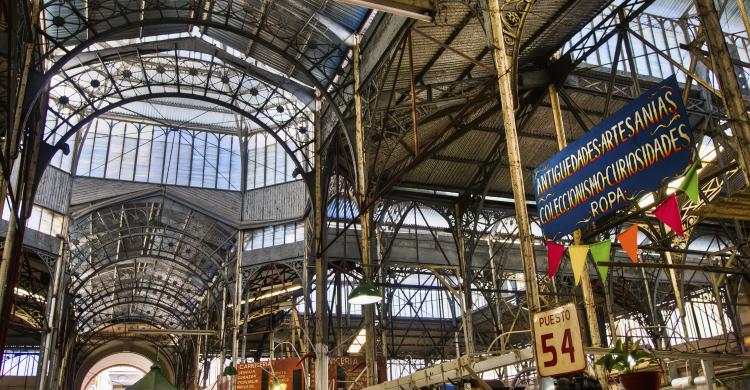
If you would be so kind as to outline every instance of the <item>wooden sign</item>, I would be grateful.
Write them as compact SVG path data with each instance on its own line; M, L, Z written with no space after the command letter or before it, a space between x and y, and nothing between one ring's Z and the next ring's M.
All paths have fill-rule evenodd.
M241 363L237 365L236 390L304 390L304 384L303 365L298 358L289 358L285 359L276 359L272 361L263 361L252 363ZM333 389L361 389L366 387L365 358L361 356L346 356L342 357L330 357L329 362L329 383L335 383ZM377 362L380 382L386 381L386 365L384 359L379 358ZM311 366L310 379L310 389L314 389L314 370ZM279 388L271 389L275 378L279 383Z
M251 363L240 363L237 368L236 387L237 390L271 390L275 378L279 383L279 388L274 390L304 390L304 382L303 369L298 358L288 358L286 359L276 359L272 361L263 361Z
M535 314L533 319L534 323L534 343L537 366L540 376L546 377L567 374L582 371L586 368L586 363L577 310L573 302L556 308Z

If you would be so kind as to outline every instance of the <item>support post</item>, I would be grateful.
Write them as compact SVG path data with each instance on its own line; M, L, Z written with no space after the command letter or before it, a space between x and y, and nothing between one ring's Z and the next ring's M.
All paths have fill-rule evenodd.
M599 330L599 325L596 313L596 308L592 286L590 277L588 261L586 261L581 279L581 286L584 302L584 307L587 321L588 329L592 347L601 347L602 345ZM561 150L567 146L567 142L559 99L556 86L553 84L549 84L548 89L553 116L556 132L558 147ZM603 388L607 388L607 375L603 367L597 365L595 368L596 375ZM573 237L576 245L581 244L581 229L574 231Z
M596 313L596 305L590 277L588 260L586 260L581 278L581 288L584 302L584 306L587 322L591 346L597 348L602 346L598 320ZM608 387L608 382L606 370L601 365L595 365L594 368L597 378L604 388ZM581 244L581 233L580 229L573 232L574 241L577 246Z
M685 309L682 292L678 278L677 271L674 267L670 267L667 272L674 294L676 306L679 314L679 320L685 344L689 351L691 347L689 340L688 335L687 313ZM668 265L681 264L683 263L683 254L674 253L679 258L675 262L673 258L672 253L673 252L665 251L662 254L665 260Z
M233 313L232 336L232 365L236 368L238 363L239 349L239 331L241 324L242 298L243 281L242 274L242 266L244 247L244 231L240 230L237 235L238 239L237 246L237 251L235 265L235 286L233 297Z
M20 140L23 136L23 109L28 89L29 74L34 60L33 50L36 45L39 20L39 15L43 6L43 0L33 0L31 4L31 13L29 18L31 35L29 41L24 43L24 56L16 98L10 135L3 144L3 154L6 159L8 172L0 176L0 215L5 207L8 188L15 188L17 197L21 195L21 185L12 186L10 179L6 180L4 176L12 177L13 165L18 155ZM6 233L5 242L0 260L0 317L9 315L11 311L11 300L8 295L13 293L14 283L11 273L12 263L16 262L22 241L17 238L20 222L15 216L20 213L16 210L11 210ZM0 327L0 354L4 350L5 342L8 329L7 324ZM24 151L25 156L36 159L38 151L38 139L33 142L35 146ZM19 184L23 182L23 176L35 176L31 173L21 174L22 168L16 178ZM19 217L26 219L26 214ZM28 145L29 139L24 140ZM23 157L20 162L24 164ZM22 9L21 6L14 9ZM22 204L18 200L17 205ZM35 167L34 162L31 167Z
M513 95L511 73L513 69L507 54L503 32L503 18L501 14L499 0L488 0L488 10L491 27L494 60L498 75L498 81L509 166L514 197L515 209L519 235L521 252L523 263L529 312L529 322L533 320L533 315L538 312L540 307L536 268L533 244L526 202L526 195L518 141L514 108L515 104Z
M200 359L201 355L202 339L205 336L198 335L195 339L195 352L193 372L193 389L198 390L200 389Z
M356 176L357 197L359 207L361 234L360 245L363 271L365 280L373 282L373 271L370 256L371 213L367 206L366 194L367 188L367 181L365 167L364 134L362 123L362 107L360 91L360 37L356 35L353 53L354 93L355 123L355 142ZM374 319L375 315L375 304L370 304L362 306L366 336L366 341L364 346L366 362L366 376L367 386L376 385L376 356Z
M23 150L20 161L21 165L16 178L15 204L16 210L11 211L0 264L0 318L9 318L11 314L16 276L19 271L25 224L31 214L35 192L36 177L39 158L40 144L44 127L42 123L33 123L34 131L25 136L24 143L27 147ZM0 322L0 354L4 350L9 321Z
M225 339L226 341L226 332L225 328L226 322L227 293L227 288L226 279L222 287L222 304L220 314L220 341L219 343L220 347L219 364L220 370L219 375L222 376L225 368L226 348ZM225 279L227 272L227 266L226 264L227 260L225 257L224 262L224 273Z
M67 261L66 250L66 239L61 235L58 256L56 260L53 279L48 292L46 311L46 320L41 355L38 367L38 371L37 390L46 390L48 387L49 372L51 368L50 364L52 360L54 345L59 334L61 323L58 313L63 293L63 281L65 266ZM68 218L64 217L63 235L67 231L66 227Z
M745 1L743 0L736 0L741 17L742 20L745 28L745 32L747 35L749 39L750 37L750 19L748 15L747 11L745 7Z
M382 227L378 226L375 231L376 237L376 253L378 265L378 273L381 284L379 290L384 299L383 305L379 314L379 320L381 332L380 331L381 339L382 357L386 362L389 356L387 338L386 316L388 312L386 303L385 301L386 293L384 285L385 281L385 270L383 266L384 258L382 242Z
M715 66L714 71L719 82L720 90L727 111L729 126L732 130L737 144L736 149L746 182L750 184L750 119L741 94L739 83L736 76L732 59L728 50L716 8L713 0L695 0L696 7L701 21L709 48L709 52Z
M499 292L502 286L500 283L500 277L497 272L497 267L496 263L492 237L488 236L486 240L487 241L488 251L492 280L492 284L494 291L494 307L496 318L496 337L501 335L504 331L504 328L502 322L502 316L500 304L502 297L500 292Z
M458 257L460 269L460 275L463 287L462 293L457 298L461 304L461 310L462 324L464 336L465 354L471 356L474 352L474 334L472 313L471 280L471 260L466 258L465 243L461 221L463 218L463 211L459 203L455 203L455 231Z
M328 335L326 319L327 315L326 275L327 263L322 251L323 245L322 240L324 203L323 194L322 138L322 132L320 120L321 104L320 97L316 92L316 108L314 114L314 175L313 224L314 236L313 251L315 258L315 276L316 280L315 305L315 343L314 347L315 357L315 389L328 390Z

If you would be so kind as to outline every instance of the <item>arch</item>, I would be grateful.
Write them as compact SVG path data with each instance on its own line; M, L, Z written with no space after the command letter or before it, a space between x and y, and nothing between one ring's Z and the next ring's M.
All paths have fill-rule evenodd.
M177 313L189 316L192 312L190 309L199 304L180 294L180 288L166 283L155 283L151 282L148 286L143 287L139 287L138 291L148 293L152 292L158 294L160 298L168 298L173 306L168 306ZM111 294L115 295L119 293L127 292L132 289L130 286L123 286L110 290L101 289L93 290L88 294L82 297L75 303L80 305L81 310L88 311L93 305L110 304L126 304L135 303L136 301L133 297L129 297L128 300L122 300L117 298L107 299L107 295ZM144 297L142 303L157 304L161 304L160 300L152 303L150 297ZM83 315L78 318L82 320L89 318L85 315Z
M144 375L148 372L153 362L144 356L136 353L128 352L118 352L105 357L93 365L85 375L82 383L84 384L81 390L86 390L94 379L101 373L110 368L118 366L125 366L133 368L139 371Z
M156 234L148 232L139 232L133 228L123 229L119 230L121 232L126 232L115 240L111 240L107 241L104 245L106 245L118 242L121 238L146 237L152 237L156 236L163 237L171 237L164 234ZM207 253L203 248L199 248L199 246L195 246L191 244L186 245L190 245L204 255L204 257L212 262L219 270L219 272L223 274L222 266L214 257L211 253ZM176 232L181 235L192 238L195 238L186 233L184 233L175 229L167 229L167 230ZM135 230L135 233L129 233L130 230ZM172 254L176 257L178 257L177 254Z
M179 14L179 11L191 12L191 9L181 10L175 7L169 9L172 2L159 4L162 11L158 17L128 18L127 15L139 16L144 9L127 10L117 9L121 13L113 12L110 18L121 16L125 18L125 24L113 27L110 23L107 29L100 31L94 30L87 19L76 15L82 23L82 28L70 34L67 39L75 38L75 35L91 30L94 34L71 49L65 49L66 54L55 62L48 73L54 74L61 69L63 65L81 53L93 44L106 41L115 36L135 29L154 26L174 25L197 26L224 31L238 35L262 46L280 56L286 61L302 72L309 82L313 83L322 93L326 89L312 71L317 69L325 78L325 72L319 66L324 65L324 60L331 57L331 53L341 49L341 44L334 46L329 40L328 44L335 49L328 52L322 58L311 58L304 52L297 50L295 45L282 39L280 41L287 43L286 51L258 34L244 29L233 26L230 22L235 22L241 26L248 25L244 19L236 18L237 14L245 10L232 10L231 2L227 11L222 15L227 17L225 23L216 22L210 18L202 18L186 16L176 16L168 15L168 10ZM291 54L288 49L311 63L312 69L308 68ZM65 40L56 43L56 48L65 46ZM297 31L290 31L288 39L292 40ZM248 26L259 30L263 28L258 21L258 26ZM45 10L55 4L50 1L45 6ZM214 17L217 11L212 11Z
M89 344L93 338L101 332L105 331L111 327L121 324L135 324L148 325L156 329L164 329L163 324L158 321L153 320L149 318L140 318L130 315L122 315L118 316L115 316L93 328L80 337L80 344ZM178 340L178 336L169 335L174 343ZM146 339L150 339L146 336L142 336Z
M162 98L185 98L192 99L214 104L233 111L250 120L272 136L292 160L297 168L301 169L304 173L304 167L284 140L266 124L259 120L253 115L231 104L206 96L193 94L189 94L182 92L166 92L162 93L152 93L148 95L140 95L127 98L97 109L94 115L88 115L69 128L55 143L54 148L61 151L65 143L84 126L88 124L102 114L121 106L134 102ZM64 122L69 123L66 119Z
M122 238L147 237L173 237L162 233L142 232L138 232L137 228L131 226L130 228L117 230L123 233L116 239L105 241L97 248L91 245L92 251L95 249L101 248L107 245L119 242ZM183 243L195 249L214 264L219 272L222 273L222 265L214 257L211 253L206 253L204 249L190 243ZM163 259L178 262L176 259L181 258L179 255L172 253L174 259L164 256L156 255L138 256L141 257L149 257L159 259ZM176 229L164 229L171 232L175 232L180 235L191 238L197 238L185 233L184 233ZM107 263L106 266L112 265L117 263ZM103 268L93 269L100 272ZM131 260L135 257L130 257L126 260ZM134 233L130 233L131 230L136 232ZM184 265L181 262L180 265Z
M100 307L95 311L88 312L86 316L77 317L77 322L79 327L93 320L95 316L102 314L105 310L112 309L118 306L130 304L134 303L139 304L149 305L162 311L174 317L178 324L179 324L186 328L190 325L185 318L180 317L180 315L185 313L176 312L173 307L171 307L159 302L153 302L148 299L131 299L130 301L124 302L113 301ZM136 318L141 322L143 322L139 317L130 316L127 318ZM153 321L163 326L166 324L159 321ZM111 320L101 322L108 324L112 324ZM195 317L197 313L192 313L192 316ZM112 317L116 319L120 317Z
M72 389L81 389L84 384L84 379L86 375L92 368L95 364L108 356L123 352L127 352L137 354L144 357L152 362L156 360L157 350L157 346L146 340L135 340L129 343L117 342L119 341L111 340L96 346L90 350L78 350L77 353L82 355L78 360L80 363L75 371ZM176 378L174 365L176 361L172 355L172 352L166 349L159 349L160 367L167 378L174 384Z
M112 266L125 263L138 258L145 258L165 261L176 264L184 273L185 275L192 276L189 271L194 270L200 270L200 268L190 268L188 264L182 262L180 257L171 258L164 256L147 255L149 256L145 256L126 258L105 263L102 267L91 269L91 271L86 273L85 277L77 279L74 284L71 284L72 288L71 292L74 293L78 292L85 284L88 281L96 275ZM198 279L202 282L204 287L208 287L212 278L203 278L209 275L205 273L198 274Z
M118 34L129 30L157 25L176 25L197 26L215 29L235 34L257 43L281 57L296 69L300 70L305 75L306 81L309 81L329 104L338 120L340 126L344 129L344 136L347 142L352 159L354 162L353 149L349 135L348 127L339 106L324 84L314 76L311 70L307 68L289 53L279 48L275 45L256 34L227 24L223 24L202 18L184 17L161 17L155 20L137 18L131 19L125 18L127 24L116 27L112 27L102 32L96 32L94 36L78 44L72 49L65 49L66 54L53 64L45 74L43 80L45 84L51 82L53 77L63 70L64 65L70 61L97 42L102 42L114 37ZM44 93L43 89L37 91L32 99L31 104L37 103ZM23 127L27 123L30 116L30 111L25 114L23 121ZM83 33L89 30L88 26L77 32ZM311 61L312 64L322 64L324 61ZM232 12L227 12L227 21L232 16ZM45 9L50 6L52 1L45 5ZM297 53L302 57L306 53Z

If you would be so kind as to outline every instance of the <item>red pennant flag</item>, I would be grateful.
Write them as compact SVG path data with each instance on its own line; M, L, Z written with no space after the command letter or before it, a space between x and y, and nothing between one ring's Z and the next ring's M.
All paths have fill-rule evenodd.
M676 199L676 195L673 193L668 197L654 210L653 214L667 226L671 228L675 233L684 238L684 231L682 225L680 212L678 203Z
M616 237L620 243L622 247L628 255L633 263L638 263L638 225L633 225L621 233L617 234Z
M548 273L549 277L554 277L558 269L561 262L562 257L565 251L564 245L558 244L550 241L546 241L548 262Z

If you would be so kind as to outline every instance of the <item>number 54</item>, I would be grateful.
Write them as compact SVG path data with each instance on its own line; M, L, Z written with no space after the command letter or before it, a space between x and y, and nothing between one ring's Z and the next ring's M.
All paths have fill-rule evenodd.
M545 367L551 367L557 365L558 361L558 357L557 348L553 345L549 345L549 341L553 339L554 335L553 333L542 334L541 337L542 350L544 354L552 354L552 358L543 362ZM569 354L570 363L575 362L575 357L572 339L571 331L568 327L564 332L560 349L561 354Z

